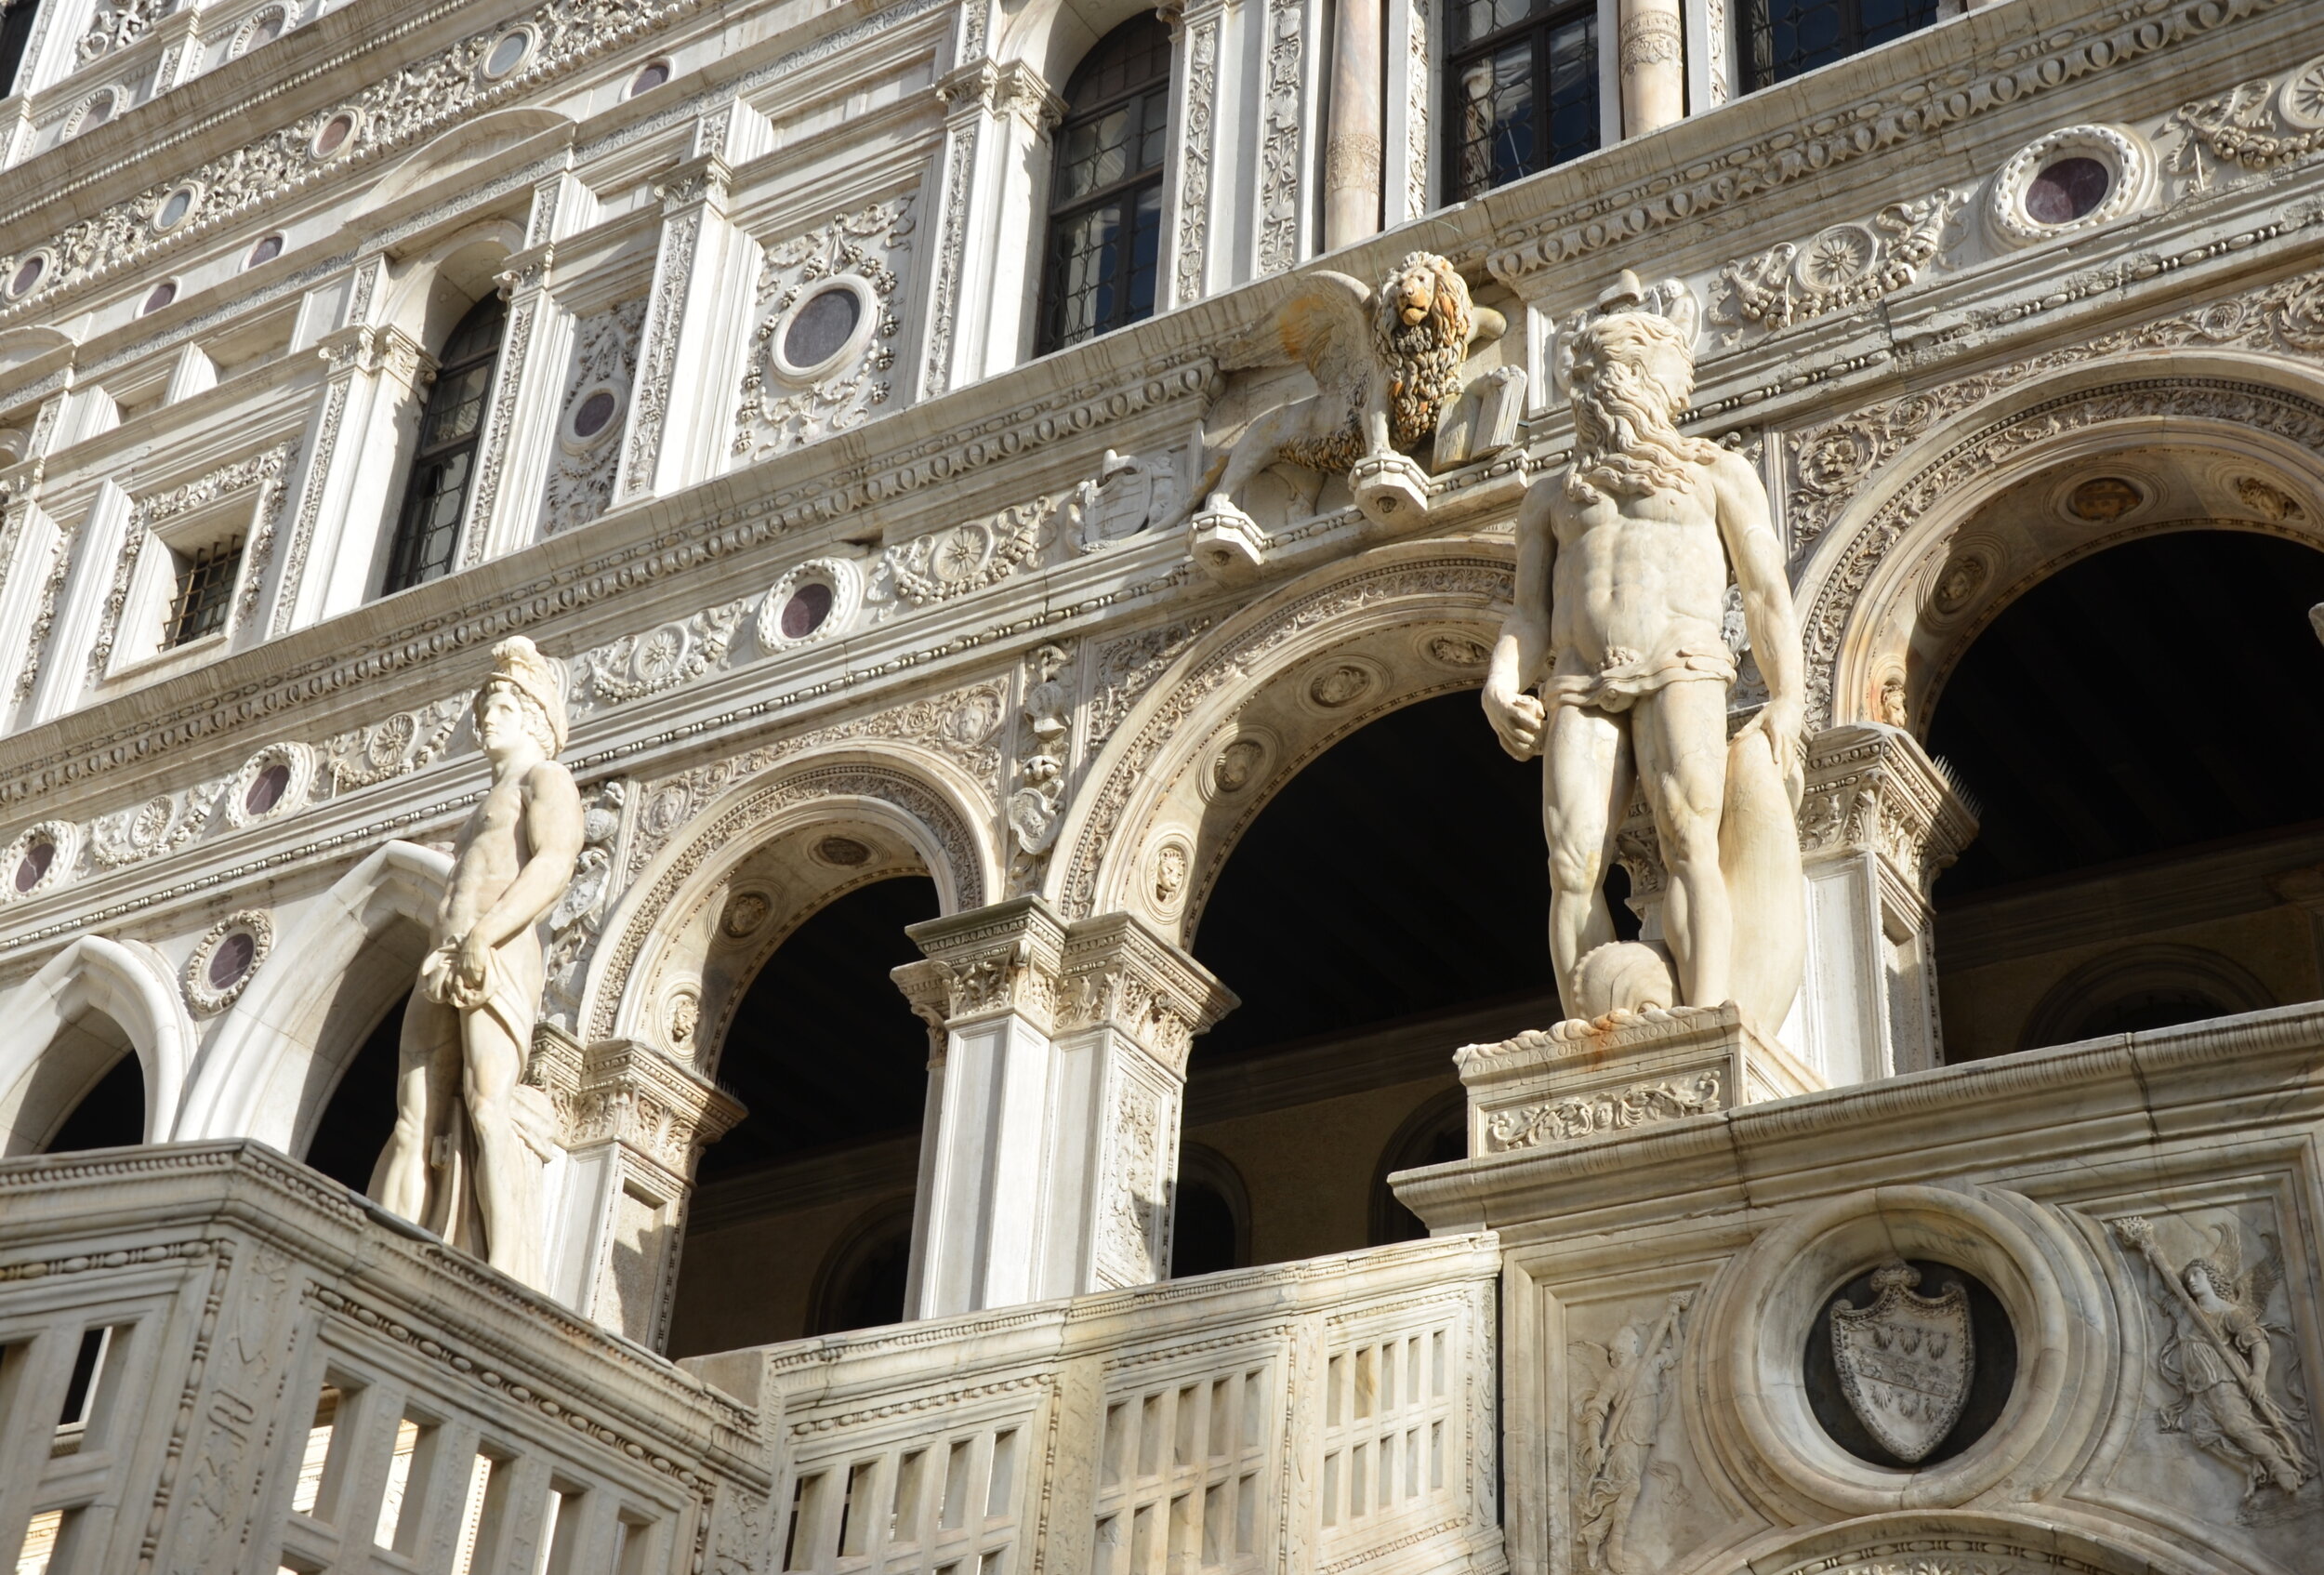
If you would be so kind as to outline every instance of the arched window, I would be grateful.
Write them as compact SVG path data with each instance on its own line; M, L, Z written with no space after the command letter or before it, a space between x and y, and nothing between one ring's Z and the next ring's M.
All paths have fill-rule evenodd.
M1206 1145L1185 1141L1181 1148L1171 1245L1170 1277L1180 1278L1245 1267L1251 1263L1249 1195L1239 1172L1226 1158Z
M833 1334L898 1323L905 1317L913 1213L913 1200L905 1197L878 1205L862 1217L827 1255L812 1293L810 1335Z
M1067 112L1057 132L1036 353L1046 353L1149 317L1155 311L1162 220L1162 171L1169 125L1170 43L1167 28L1150 13L1117 28L1104 37L1076 69L1066 88Z
M485 411L503 336L506 308L496 293L489 293L464 316L448 338L420 421L418 438L382 586L382 594L391 594L447 573L455 560L462 517L473 474Z
M1379 1246L1427 1237L1427 1226L1396 1198L1387 1177L1402 1171L1468 1158L1466 1092L1455 1088L1429 1098L1407 1118L1384 1147L1374 1178L1371 1211L1371 1245Z

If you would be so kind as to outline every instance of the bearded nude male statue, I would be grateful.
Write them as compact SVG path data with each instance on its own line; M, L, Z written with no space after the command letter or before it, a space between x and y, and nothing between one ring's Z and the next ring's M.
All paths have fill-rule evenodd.
M1735 999L1750 1026L1772 1035L1798 991L1805 891L1792 826L1802 774L1803 661L1792 602L1761 478L1744 457L1676 429L1693 384L1692 318L1657 312L1628 272L1574 339L1569 386L1577 436L1570 468L1528 488L1519 518L1515 609L1503 625L1482 696L1504 748L1518 760L1545 755L1544 821L1550 851L1552 948L1569 1020L1606 1009L1585 979L1584 960L1616 938L1601 886L1636 782L1653 816L1668 877L1663 920L1678 999L1651 1004L1712 1006ZM1725 717L1736 665L1721 634L1730 564L1769 701L1730 746Z
M565 741L565 706L556 672L527 639L514 636L493 648L494 670L473 702L474 729L493 768L491 788L456 836L453 868L402 1030L394 1132L375 1172L371 1194L390 1211L486 1256L493 1265L527 1285L540 1286L541 1212L537 1163L517 1130L511 1104L526 1065L545 973L537 926L570 883L583 844L582 806L572 775L554 760Z

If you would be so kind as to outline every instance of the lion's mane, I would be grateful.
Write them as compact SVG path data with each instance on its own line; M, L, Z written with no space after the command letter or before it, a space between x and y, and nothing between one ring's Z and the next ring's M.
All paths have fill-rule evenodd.
M1381 360L1391 367L1390 402L1393 444L1406 451L1434 437L1442 410L1460 393L1460 371L1474 322L1474 311L1466 284L1448 261L1426 252L1408 253L1391 275L1391 288L1380 289L1374 317L1375 343ZM1400 321L1401 293L1392 285L1415 270L1429 271L1435 284L1432 309L1422 322L1408 326Z

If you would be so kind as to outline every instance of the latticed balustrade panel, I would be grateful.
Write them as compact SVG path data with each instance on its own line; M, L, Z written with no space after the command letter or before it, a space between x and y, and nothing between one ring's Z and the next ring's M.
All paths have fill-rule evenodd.
M1478 1306L1474 1299L1447 1299L1431 1306L1361 1312L1335 1321L1323 1361L1321 1465L1316 1480L1321 1530L1327 1561L1438 1529L1453 1531L1469 1518L1485 1441L1475 1434L1469 1394L1473 1360L1485 1357Z
M1021 1527L1037 1414L1028 1405L997 1418L948 1396L920 1396L905 1425L878 1426L836 1436L809 1423L794 1440L794 1465L783 1491L787 1508L772 1568L831 1575L875 1571L882 1575L1012 1575L1021 1566Z
M1097 1464L1093 1569L1096 1575L1175 1575L1179 1572L1258 1570L1273 1537L1271 1465L1283 1404L1279 1362L1250 1354L1221 1375L1215 1352L1205 1372L1156 1377L1145 1362L1142 1381L1122 1387L1123 1374L1110 1382Z

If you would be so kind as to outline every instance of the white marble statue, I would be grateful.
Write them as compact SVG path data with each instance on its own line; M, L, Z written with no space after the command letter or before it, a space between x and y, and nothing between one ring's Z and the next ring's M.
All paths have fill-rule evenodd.
M1249 423L1230 445L1206 457L1205 472L1192 490L1188 513L1239 515L1235 500L1260 472L1284 463L1314 473L1314 489L1329 475L1347 474L1363 465L1385 465L1418 479L1400 485L1423 489L1406 502L1425 510L1425 476L1401 455L1433 441L1443 412L1461 395L1461 370L1472 348L1497 340L1507 327L1501 312L1473 305L1466 284L1448 261L1431 253L1414 252L1404 258L1377 291L1347 274L1322 269L1301 276L1293 292L1257 330L1220 352L1225 369L1292 363L1305 365L1318 388L1314 395L1266 411ZM1367 513L1375 513L1383 498L1402 494L1394 483L1375 499L1358 479L1351 482Z
M527 639L514 636L493 648L494 670L473 701L474 727L492 768L492 787L457 833L453 870L441 903L432 940L403 1023L394 1132L375 1172L371 1193L384 1207L486 1257L492 1264L528 1285L540 1285L543 1224L538 1161L519 1132L514 1102L533 1036L545 975L539 925L569 886L583 845L583 809L572 775L554 759L563 747L567 720L560 672Z
M1666 316L1628 271L1570 340L1569 390L1576 425L1574 458L1565 473L1533 483L1519 515L1516 603L1498 640L1482 701L1505 748L1518 759L1545 755L1544 810L1552 884L1551 941L1568 1020L1597 1018L1615 1009L1736 1002L1747 1026L1772 1036L1799 991L1804 947L1804 886L1793 822L1802 782L1803 668L1801 638L1763 483L1745 457L1677 430L1692 388L1695 318L1689 296ZM1616 939L1601 886L1636 784L1651 812L1669 880L1662 919L1670 971L1637 942L1603 953ZM1729 575L1740 588L1745 629L1770 697L1730 744L1726 709L1737 666L1721 629Z

